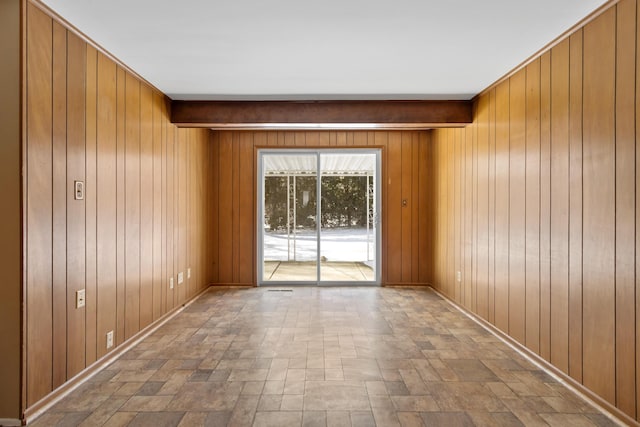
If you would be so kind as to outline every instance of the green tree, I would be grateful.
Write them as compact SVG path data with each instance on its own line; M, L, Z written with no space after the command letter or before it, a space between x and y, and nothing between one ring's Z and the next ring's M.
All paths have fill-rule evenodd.
M365 227L367 222L367 199L368 178L364 176L323 176L321 185L322 195L322 203L321 222L323 228L348 227ZM287 176L266 176L265 181L265 213L267 223L272 230L286 230L287 224ZM298 227L316 229L316 176L299 176L295 178L296 184L296 223ZM293 176L289 181L293 185Z

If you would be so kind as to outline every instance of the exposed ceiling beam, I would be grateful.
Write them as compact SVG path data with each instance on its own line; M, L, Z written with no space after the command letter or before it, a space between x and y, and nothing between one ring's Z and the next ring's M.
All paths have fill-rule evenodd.
M298 129L317 128L335 129L355 128L404 129L420 129L440 127L461 127L472 122L472 101L431 101L172 101L171 112L171 121L179 127L205 127L217 129L282 129L293 128Z

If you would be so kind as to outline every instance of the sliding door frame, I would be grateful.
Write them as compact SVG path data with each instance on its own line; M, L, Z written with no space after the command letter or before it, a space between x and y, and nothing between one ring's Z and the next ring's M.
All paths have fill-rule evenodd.
M259 148L257 152L257 187L256 213L257 225L256 229L257 237L256 253L257 269L257 286L264 286L311 285L324 286L380 286L382 276L381 272L382 258L382 222L381 218L382 202L382 166L381 162L382 154L382 148L316 148L302 149L298 148L286 149L267 149ZM322 203L322 181L321 154L375 154L375 170L373 176L375 203L373 223L375 231L375 278L371 281L321 281L321 234L322 230L320 218ZM265 193L264 182L264 155L316 155L316 229L317 243L316 252L316 281L264 281L264 210L265 202L264 197Z

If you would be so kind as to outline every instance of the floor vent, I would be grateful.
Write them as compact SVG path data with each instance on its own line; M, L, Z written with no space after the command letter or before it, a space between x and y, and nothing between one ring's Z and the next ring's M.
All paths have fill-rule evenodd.
M268 289L268 292L293 292L293 290L291 289Z

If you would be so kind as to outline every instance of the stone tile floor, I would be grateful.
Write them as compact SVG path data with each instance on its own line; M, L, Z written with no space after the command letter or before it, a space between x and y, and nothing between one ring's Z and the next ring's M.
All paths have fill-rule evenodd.
M451 306L429 288L333 287L329 288L299 287L290 292L275 288L212 288L165 325L37 419L33 426L278 426L609 426L613 422Z

